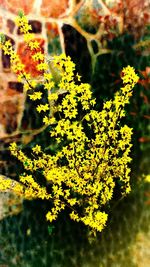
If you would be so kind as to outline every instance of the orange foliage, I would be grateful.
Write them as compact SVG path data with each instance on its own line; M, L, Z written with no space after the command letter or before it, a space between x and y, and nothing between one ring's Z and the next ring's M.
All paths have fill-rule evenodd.
M41 51L43 54L44 52L44 39L40 38L35 38L39 43L40 44L40 48L32 51L29 48L26 43L23 42L19 44L17 54L19 55L22 62L25 66L25 70L28 74L29 73L34 77L38 76L42 74L42 72L37 70L36 67L37 66L39 62L35 62L32 57L34 54Z

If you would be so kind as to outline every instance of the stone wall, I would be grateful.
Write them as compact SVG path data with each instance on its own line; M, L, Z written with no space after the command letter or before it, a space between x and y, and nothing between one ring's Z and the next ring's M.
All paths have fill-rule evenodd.
M28 71L34 74L33 71L31 59L26 49L22 37L14 22L17 12L22 9L27 16L30 23L32 27L32 32L35 33L36 37L39 41L45 52L48 53L48 37L50 37L59 39L59 32L58 25L55 21L66 9L69 2L65 0L61 1L61 6L59 1L45 1L47 0L39 1L34 0L28 1L25 0L21 1L17 1L13 0L9 1L1 0L0 3L0 32L4 33L7 39L11 40L15 50L17 51L21 58L23 63L27 65ZM23 86L17 80L15 75L11 71L10 61L9 56L3 54L1 50L0 59L0 138L3 138L12 134L14 135L18 133L23 113L24 108L25 96L23 92ZM57 41L60 43L60 40Z
M19 54L22 60L27 66L29 71L33 74L31 58L26 51L22 36L15 25L14 21L18 11L23 10L32 26L33 31L38 39L46 54L57 54L61 52L64 52L69 42L69 50L71 46L73 53L76 48L76 43L80 43L79 36L83 38L91 58L91 64L93 69L98 56L104 53L110 53L104 40L108 38L112 38L112 35L109 31L110 25L106 24L113 22L117 25L117 34L121 34L123 30L127 28L128 24L133 27L134 33L139 32L139 28L135 31L134 28L139 22L143 29L143 24L148 17L148 13L149 0L129 0L121 1L109 0L105 1L99 0L22 0L0 0L0 32L4 33L7 39L10 39L14 47ZM9 57L4 55L0 50L0 134L0 138L5 138L19 134L21 122L23 114L26 97L23 92L22 85L18 83L16 77L11 71ZM72 29L76 31L73 38L68 38L69 33L67 32ZM86 30L87 26L95 31L94 33ZM119 3L126 3L126 9ZM95 47L93 47L93 42L97 48L95 53ZM132 22L133 17L136 23ZM81 47L79 47L80 52L81 54Z

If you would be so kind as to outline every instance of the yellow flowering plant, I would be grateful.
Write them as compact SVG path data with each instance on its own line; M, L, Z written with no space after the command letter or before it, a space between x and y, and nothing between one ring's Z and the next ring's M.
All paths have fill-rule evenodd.
M78 222L82 222L87 226L89 226L92 232L102 231L108 219L108 215L105 211L105 207L113 197L115 185L119 182L121 192L124 195L130 192L130 169L129 164L131 161L130 153L132 145L131 142L132 129L127 126L120 123L125 114L125 105L128 104L133 92L133 88L139 79L132 67L128 66L123 69L122 74L122 86L113 99L105 102L101 111L96 109L96 100L92 95L92 91L89 84L80 82L80 77L75 71L75 65L70 58L63 54L54 57L49 61L40 51L37 41L34 41L34 36L30 32L30 26L25 16L20 14L16 22L24 36L24 39L30 50L34 50L33 57L35 61L35 67L42 72L41 77L44 88L48 93L48 102L44 105L40 103L37 107L37 111L43 115L43 122L50 130L50 138L56 145L56 150L54 154L46 153L44 149L39 145L33 146L30 158L14 143L10 144L10 150L12 155L18 158L23 164L26 172L20 175L20 183L13 183L0 178L0 189L3 190L10 188L17 194L22 196L26 199L31 199L38 198L43 200L45 199L50 202L50 209L46 215L46 219L51 222L57 219L59 213L67 207L70 207L70 218ZM37 81L32 78L29 73L26 73L23 65L13 49L9 41L2 40L1 47L5 53L10 56L13 71L18 74L18 78L20 82L24 83L24 89L28 94L30 99L34 101L43 97L42 92L36 91ZM52 75L51 68L57 73L57 79Z

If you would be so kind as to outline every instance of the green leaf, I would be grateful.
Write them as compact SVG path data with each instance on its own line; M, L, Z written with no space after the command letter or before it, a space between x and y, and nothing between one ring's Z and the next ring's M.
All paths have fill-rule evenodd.
M4 34L2 33L0 33L0 42L2 45L5 41L5 39L6 39Z
M23 10L19 10L18 15L20 18L24 17L24 13Z
M50 225L48 227L48 231L49 235L51 235L55 227L56 226Z

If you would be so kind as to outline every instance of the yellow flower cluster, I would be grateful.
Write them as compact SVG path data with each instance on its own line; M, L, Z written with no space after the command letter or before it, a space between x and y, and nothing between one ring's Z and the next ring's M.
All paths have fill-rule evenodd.
M47 220L51 222L56 219L60 212L66 207L70 206L70 218L78 222L82 222L91 228L93 232L102 231L108 219L108 214L104 213L105 207L113 197L115 185L119 182L121 186L122 195L130 192L130 171L129 164L131 160L129 155L132 147L131 142L132 129L126 125L120 126L120 119L125 116L124 107L128 102L138 78L133 68L129 66L123 69L122 75L123 85L120 91L116 93L113 100L105 101L102 111L96 110L95 105L96 100L93 98L91 89L89 84L83 83L79 83L80 77L77 73L75 76L75 64L64 54L53 57L53 67L57 74L57 80L54 82L53 76L50 72L48 63L39 64L39 69L44 71L44 88L49 90L48 99L54 103L55 109L51 111L52 107L48 104L42 105L41 103L37 108L38 112L50 111L50 116L43 116L43 122L47 125L52 124L50 133L51 137L55 138L55 143L60 145L53 155L45 153L38 144L32 148L32 155L29 159L13 142L10 146L11 153L23 163L25 170L31 174L25 174L20 177L20 181L23 186L21 193L24 197L29 198L35 197L52 201L53 206L46 216ZM45 187L41 187L37 180L32 177L39 171L39 180L41 175L45 177ZM26 21L20 18L19 22L22 28L22 32L26 35L29 29L26 25ZM29 97L33 100L40 99L43 95L35 92ZM61 101L58 101L59 96L58 91L65 92ZM36 55L38 60L40 55Z
M5 178L1 175L0 176L0 191L5 191L9 189L10 189L11 185L11 180L7 179L3 179Z
M12 71L18 74L19 73L24 69L24 65L22 64L20 59L18 55L15 52L12 45L10 40L6 40L5 42L5 40L1 43L1 47L3 50L5 55L11 56L10 57L10 59Z
M34 101L39 100L42 98L42 93L40 92L35 92L31 95L29 95L30 99Z
M15 20L16 25L19 27L20 32L24 34L24 35L30 33L28 32L32 30L31 25L29 25L28 20L26 17L22 12L22 14L20 13L19 15Z

